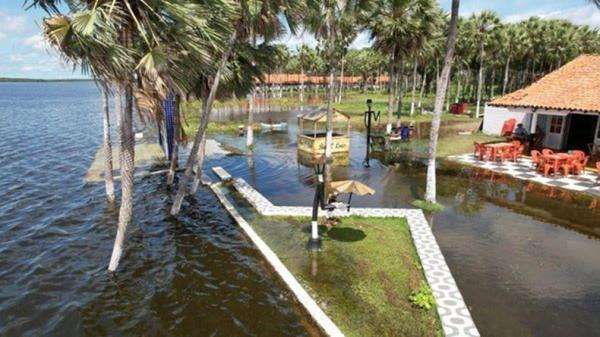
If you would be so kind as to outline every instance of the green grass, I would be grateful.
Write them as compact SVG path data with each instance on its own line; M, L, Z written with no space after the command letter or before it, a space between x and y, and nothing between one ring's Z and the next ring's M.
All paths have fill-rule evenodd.
M438 203L434 203L428 202L424 200L416 200L411 203L411 204L416 207L424 210L430 212L437 212L442 211L445 209L444 205Z
M405 219L349 217L340 219L330 230L320 225L323 248L321 252L310 252L305 248L310 232L310 218L284 217L262 217L251 211L243 215L258 233L275 252L284 264L305 287L346 336L356 337L383 336L443 336L434 303L425 291L428 287L425 282L421 266Z

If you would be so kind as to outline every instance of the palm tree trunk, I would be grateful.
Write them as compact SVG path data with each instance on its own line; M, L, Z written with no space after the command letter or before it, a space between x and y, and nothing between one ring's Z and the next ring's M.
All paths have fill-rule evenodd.
M503 82L502 93L503 97L505 95L508 82L509 70L511 58L510 59L510 55L507 59L505 66L504 77Z
M254 93L247 95L248 102L247 123L247 132L246 147L249 148L252 146L253 142L253 116L255 107L254 106L254 97L255 97Z
M455 103L458 103L460 99L461 87L461 83L460 78L461 80L460 73L461 72L456 72L457 84L455 100Z
M203 134L201 143L198 152L198 158L195 175L194 179L190 193L195 194L201 182L203 167L205 156L205 151L206 139L205 134ZM202 111L205 111L208 97L206 97L207 93L206 90L202 90Z
M133 74L128 74L127 78L124 85L125 103L125 108L119 112L120 116L120 161L121 183L121 201L120 205L117 232L108 268L109 272L113 272L117 269L122 253L123 244L127 227L131 221L133 210L134 179L135 161L135 139L133 129ZM133 44L133 37L132 22L127 22L123 30L123 40L125 47L131 47ZM117 96L121 98L121 87L119 87Z
M492 72L490 82L490 94L489 98L490 100L494 97L494 93L495 77L496 73L495 71L495 67L492 67Z
M424 70L423 77L420 92L418 104L417 105L418 109L420 109L421 111L422 105L422 101L426 85L427 78L427 74Z
M480 114L481 96L482 92L483 80L483 61L484 45L481 41L480 62L477 90L477 94L476 113L474 117L479 118Z
M175 106L173 119L174 119L173 128L174 126L174 133L172 146L171 153L171 158L167 180L167 185L172 187L176 173L178 164L178 155L180 135L179 108L178 101L175 97Z
M395 66L394 55L392 54L390 58L389 80L388 81L388 112L386 128L386 133L391 133L392 126L393 110L393 106L394 94L395 90L394 85L395 81L394 77Z
M437 144L443 104L446 93L448 82L453 60L454 53L457 34L457 25L459 5L459 0L452 0L452 7L449 32L447 42L447 47L441 78L437 81L436 95L431 130L429 146L427 175L425 200L432 203L436 203L436 162Z
M397 115L397 121L399 122L401 118L403 98L403 92L404 84L403 80L404 74L404 60L400 58L399 67L399 73L397 77L398 81L397 94L398 99L397 103L397 107L396 111Z
M300 82L300 99L301 109L303 109L304 101L304 69L305 68L301 67Z
M417 60L416 55L414 59L413 72L413 79L412 88L411 105L410 116L414 115L415 107L416 93L417 73Z
M335 39L333 31L334 19L334 15L333 6L329 5L328 8L327 32L329 47L328 53L330 66L329 83L329 91L327 107L326 134L326 139L325 156L327 161L330 162L332 157L333 131L333 111L334 89L335 70L334 61L334 51Z
M341 69L339 86L337 102L341 102L344 83L343 84L344 78L344 60L342 57L341 64Z
M196 159L197 154L208 124L211 110L217 91L219 84L221 75L226 65L237 38L237 31L234 31L228 42L227 48L221 57L220 64L214 78L207 101L203 111L199 130L195 136L192 148L186 162L185 170L183 178L179 182L178 191L173 203L171 210L171 215L177 215L181 207L181 205L185 196L187 184L191 176L193 164Z
M106 196L109 203L114 203L115 199L114 185L113 168L112 145L111 141L110 128L109 100L108 95L108 87L102 83L101 88L103 100L103 139L104 165L104 176ZM120 100L119 96L114 99Z

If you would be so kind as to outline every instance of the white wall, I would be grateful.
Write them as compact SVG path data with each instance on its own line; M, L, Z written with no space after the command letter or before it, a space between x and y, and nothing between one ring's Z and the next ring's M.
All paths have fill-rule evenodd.
M484 134L493 135L499 135L506 120L513 118L516 120L516 124L523 123L525 128L529 131L530 127L529 125L531 117L527 114L531 114L532 110L524 108L498 107L485 105L484 115L483 130Z

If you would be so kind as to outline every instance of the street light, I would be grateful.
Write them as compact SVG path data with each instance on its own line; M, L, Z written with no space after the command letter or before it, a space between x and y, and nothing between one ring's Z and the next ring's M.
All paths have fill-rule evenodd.
M315 174L317 178L317 183L313 202L311 228L311 236L308 243L307 248L314 251L321 249L321 240L319 236L318 229L318 214L319 208L326 210L325 197L325 183L323 174L325 169L325 164L315 164L314 169Z
M368 110L364 114L364 123L367 130L366 147L366 156L362 164L366 167L370 167L370 152L371 130L371 121L372 117L376 122L379 118L380 112L376 112L372 111L372 103L373 103L371 99L366 99L366 103Z

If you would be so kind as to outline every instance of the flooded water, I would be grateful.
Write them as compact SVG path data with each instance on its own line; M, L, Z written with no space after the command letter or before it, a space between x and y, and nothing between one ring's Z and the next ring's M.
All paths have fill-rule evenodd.
M597 315L600 311L600 201L589 196L522 181L445 161L440 163L438 171L438 197L447 210L430 217L432 228L482 336L597 336L600 326ZM314 188L314 174L310 164L303 164L296 151L296 112L286 113L268 112L257 115L257 120L287 121L291 126L286 132L257 134L254 156L248 158L230 157L207 165L219 164L236 176L242 176L277 205L311 205ZM400 153L394 158L380 156L381 160L372 160L369 169L362 166L365 150L364 133L353 132L351 142L351 151L347 166L333 168L333 180L354 179L367 183L378 191L373 197L353 197L352 203L357 206L410 207L410 202L423 196L425 184L425 168L418 153ZM244 147L245 138L220 135L219 139L227 144Z
M109 278L106 271L116 230L117 210L106 206L102 184L88 184L83 179L101 142L102 120L98 90L91 82L81 83L0 83L0 336L313 336L318 334L275 275L265 264L259 253L232 222L210 191L202 190L193 198L188 198L176 220L168 215L171 192L165 186L164 177L156 176L138 179L136 183L134 222L129 228L125 252L117 275Z

